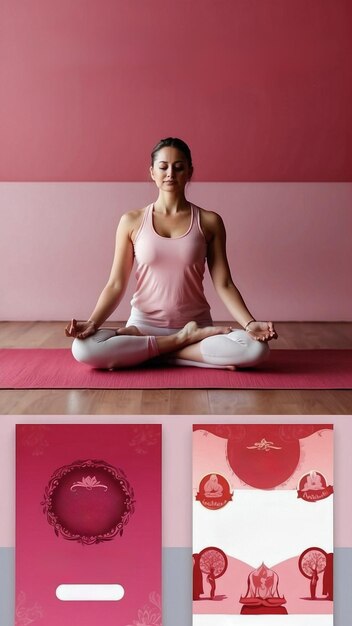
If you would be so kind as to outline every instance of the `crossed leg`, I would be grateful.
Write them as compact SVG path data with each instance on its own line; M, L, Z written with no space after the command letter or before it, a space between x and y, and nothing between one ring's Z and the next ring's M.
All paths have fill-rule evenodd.
M235 330L230 333L208 337L197 343L188 346L171 355L167 361L176 365L188 365L199 367L214 368L225 368L230 369L252 367L257 365L268 358L270 350L268 344L264 342L254 340L243 330Z
M76 360L87 364L94 368L101 368L105 369L130 367L141 363L160 355L168 354L178 354L178 351L192 344L200 344L206 339L222 336L229 332L229 328L211 326L204 328L199 328L195 322L190 322L178 332L163 336L143 335L137 328L132 326L116 330L112 329L100 329L93 335L85 339L75 339L72 346L72 353ZM197 353L192 353L185 357L190 359L191 364L196 365L198 360Z

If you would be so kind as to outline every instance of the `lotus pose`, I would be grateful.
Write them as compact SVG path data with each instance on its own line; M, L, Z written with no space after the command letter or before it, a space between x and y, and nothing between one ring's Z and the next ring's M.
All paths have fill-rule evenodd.
M95 368L123 368L133 366L150 359L162 356L169 362L179 365L229 368L254 366L266 358L269 352L268 341L277 336L272 322L256 321L246 306L232 279L226 254L224 225L219 215L194 205L185 198L185 187L192 177L193 169L190 149L181 139L169 138L160 141L152 151L150 173L159 191L156 202L146 207L123 214L117 229L115 254L109 279L101 294L91 315L87 321L72 320L66 327L66 335L75 338L71 351L76 359ZM232 317L244 330L213 326L209 307L203 291L203 279L206 260L215 289ZM136 289L131 302L131 313L125 327L115 329L99 328L114 311L122 299L133 267L136 258Z

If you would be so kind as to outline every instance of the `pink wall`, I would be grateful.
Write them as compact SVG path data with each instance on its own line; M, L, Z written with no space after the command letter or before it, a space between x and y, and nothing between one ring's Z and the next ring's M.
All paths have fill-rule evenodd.
M0 181L10 181L0 185L1 236L0 259L0 319L63 319L88 315L107 277L112 257L115 226L121 213L154 199L154 188L148 182L149 150L161 136L172 134L185 138L192 147L196 175L189 189L191 200L222 213L229 233L229 256L234 276L255 316L287 320L351 320L352 307L347 275L352 264L350 241L351 215L352 134L350 104L352 99L351 36L352 3L348 0L177 0L103 0L77 0L17 2L3 0L0 5L0 102ZM215 319L229 318L207 281L207 290ZM126 319L132 286L116 316Z
M146 162L150 149L161 136L175 134L185 138L192 146L196 164L195 181L350 181L352 169L351 102L352 98L351 35L352 3L348 0L111 0L74 0L17 2L2 0L0 8L0 119L7 122L1 127L0 148L0 180L12 181L147 181Z
M188 192L194 202L217 211L223 216L228 232L228 254L234 277L253 313L258 317L280 320L352 320L352 299L350 275L352 264L351 234L352 230L352 183L191 183ZM0 233L0 320L64 320L74 316L85 319L89 314L108 276L113 253L115 229L120 215L127 210L152 202L155 197L155 186L151 183L2 183L0 187L1 228ZM207 281L207 293L212 309L214 319L225 320L230 317ZM129 313L129 302L134 280L114 319L126 319Z

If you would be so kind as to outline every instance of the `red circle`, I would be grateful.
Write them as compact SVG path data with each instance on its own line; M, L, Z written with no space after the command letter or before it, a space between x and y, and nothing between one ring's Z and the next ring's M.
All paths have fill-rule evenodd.
M203 573L209 574L210 572L209 570L204 568L204 563L202 569L202 559L207 553L211 553L213 551L217 553L220 560L222 560L222 568L216 575L214 571L214 578L218 578L222 576L225 572L228 566L228 560L226 554L220 549L216 547L208 547L199 552L199 558L200 568Z
M325 570L327 558L327 554L323 549L316 547L311 547L307 549L300 555L298 565L299 569L303 576L304 576L309 579L313 578L310 576L303 570L302 563L306 555L310 552L318 552L322 554L325 558L325 567L317 573L320 573Z
M229 464L236 475L246 484L259 489L269 489L281 484L290 478L298 465L300 454L300 447L299 440L285 441L280 437L278 425L257 425L253 428L248 428L244 439L239 442L229 439L227 446L227 455Z

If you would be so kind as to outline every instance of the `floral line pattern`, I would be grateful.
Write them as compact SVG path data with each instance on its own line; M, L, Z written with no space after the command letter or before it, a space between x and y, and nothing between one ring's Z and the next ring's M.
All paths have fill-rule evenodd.
M148 453L150 448L156 444L160 439L160 433L156 433L154 427L150 427L149 425L143 425L143 427L139 426L134 429L134 435L129 444L131 448L133 448L135 453L140 455L144 455Z
M32 456L43 456L45 451L49 447L49 443L46 438L46 434L48 430L48 426L44 425L39 425L28 425L26 431L26 437L21 439L21 443L24 447L32 449Z
M101 484L101 482L97 480L95 476L92 477L88 476L86 477L82 477L82 481L78 481L74 483L73 484L70 489L73 493L74 492L76 491L78 487L83 488L84 488L89 491L91 491L95 488L103 488L106 492L109 488L105 485Z
M160 595L156 592L151 592L149 595L149 602L145 604L142 608L137 611L137 619L131 624L125 626L162 626L162 616L161 599Z
M16 605L15 616L15 626L28 626L43 617L43 611L41 606L37 602L31 606L26 606L26 602L27 600L26 595L22 590L19 594Z

